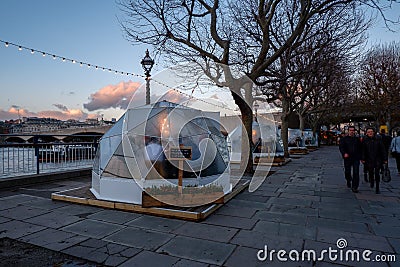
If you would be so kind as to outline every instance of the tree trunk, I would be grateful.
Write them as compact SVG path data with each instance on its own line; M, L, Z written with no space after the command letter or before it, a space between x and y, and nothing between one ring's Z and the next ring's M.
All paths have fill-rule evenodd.
M250 176L254 174L253 165L253 155L252 150L253 152L252 133L252 127L253 113L251 108L242 97L237 95L236 93L232 92L233 99L239 108L241 112L241 118L244 128L242 131L241 159L240 169L244 171L244 175L248 175Z
M283 142L284 150L284 155L287 159L289 157L288 144L288 122L289 108L289 104L286 99L282 99L282 114L281 118L282 122L281 133L281 137Z
M300 113L298 113L299 122L300 124L299 123L299 128L302 132L304 129L305 121L304 116Z

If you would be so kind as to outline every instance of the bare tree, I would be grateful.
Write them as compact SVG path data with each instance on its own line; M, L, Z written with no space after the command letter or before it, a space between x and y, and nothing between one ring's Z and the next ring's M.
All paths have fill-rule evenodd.
M366 54L362 62L359 80L360 90L360 95L363 102L369 106L369 108L374 114L378 123L387 124L389 131L392 126L392 117L396 114L400 113L400 61L400 43L392 43L374 47L369 51Z
M122 28L126 34L126 38L134 44L148 44L168 58L171 63L183 61L199 62L201 66L210 66L211 62L228 66L224 71L224 76L229 78L229 83L225 84L232 92L233 99L240 110L247 135L248 143L244 146L251 147L251 136L253 87L230 74L230 68L235 68L247 74L251 81L260 86L265 85L266 77L272 76L267 69L274 63L299 40L309 23L314 17L339 7L348 10L356 10L360 8L360 3L367 3L376 7L375 0L288 0L284 1L278 0L172 0L119 0L120 7L125 13L125 19L121 21ZM246 173L253 173L253 167L252 155L250 152L247 159L241 159L246 163ZM208 71L208 75L215 80L219 81L219 74L213 77L214 71ZM271 97L276 98L277 94Z
M345 80L344 76L351 74L350 62L354 59L356 52L355 48L363 43L365 31L369 24L362 12L351 10L345 7L338 7L312 18L303 32L293 44L291 49L287 49L269 69L270 75L269 81L270 85L263 89L264 94L279 96L282 109L282 137L286 155L288 155L288 116L294 112L299 115L301 130L304 126L304 119L307 114L318 111L313 117L314 121L329 110L324 106L328 105L332 108L337 105L331 105L342 95L345 83L341 88L336 87L337 83L336 79ZM282 35L275 29L277 38ZM288 19L292 19L289 15Z

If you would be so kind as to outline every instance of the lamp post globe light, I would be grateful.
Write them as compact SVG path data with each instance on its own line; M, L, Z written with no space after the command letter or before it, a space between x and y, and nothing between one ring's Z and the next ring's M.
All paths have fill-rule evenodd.
M152 68L154 64L154 60L149 56L149 52L147 48L145 56L141 61L141 64L144 70L144 71L146 78L146 105L149 105L150 103L150 73Z

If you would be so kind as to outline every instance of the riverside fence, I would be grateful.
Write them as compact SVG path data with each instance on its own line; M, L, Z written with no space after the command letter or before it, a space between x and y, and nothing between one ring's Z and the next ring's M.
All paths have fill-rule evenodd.
M0 137L0 178L20 176L25 175L45 173L69 170L74 170L92 167L93 161L97 151L98 141L101 136L97 135L75 135L71 136L65 135L8 135L2 134ZM25 137L28 141L24 141L21 137ZM54 141L58 137L62 140ZM19 139L19 142L14 141ZM6 140L13 140L11 142Z

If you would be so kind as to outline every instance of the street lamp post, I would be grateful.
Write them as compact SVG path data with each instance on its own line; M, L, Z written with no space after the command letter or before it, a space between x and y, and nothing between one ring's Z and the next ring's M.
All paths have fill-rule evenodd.
M149 56L149 52L147 48L145 56L141 61L141 64L144 70L144 72L146 76L146 105L149 105L150 103L150 73L152 68L154 64L154 60Z

